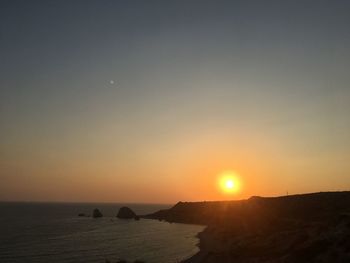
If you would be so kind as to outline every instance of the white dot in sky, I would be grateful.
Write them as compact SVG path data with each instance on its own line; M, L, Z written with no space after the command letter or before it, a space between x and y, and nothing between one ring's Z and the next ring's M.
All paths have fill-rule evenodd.
M110 80L110 84L112 85L116 82L114 80Z

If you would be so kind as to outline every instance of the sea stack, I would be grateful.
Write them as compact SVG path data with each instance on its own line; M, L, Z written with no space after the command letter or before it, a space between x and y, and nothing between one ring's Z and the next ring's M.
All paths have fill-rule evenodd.
M93 210L93 218L98 218L103 217L103 215L100 211L100 210L96 208L96 209Z
M117 218L124 219L131 219L136 218L134 219L138 218L136 214L128 207L121 207L118 212L117 217Z

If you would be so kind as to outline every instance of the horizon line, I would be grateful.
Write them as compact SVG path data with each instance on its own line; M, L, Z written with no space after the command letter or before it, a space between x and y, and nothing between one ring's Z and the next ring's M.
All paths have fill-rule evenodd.
M155 203L128 201L129 202L109 201L53 201L47 200L49 201L33 200L0 200L0 203L39 203L46 204L50 203L55 204L118 204L133 205L131 204L140 205L174 205L180 202L192 203L201 202L218 202L237 201L248 200L253 197L270 198L286 197L291 196L305 195L325 193L333 193L350 192L350 188L349 190L335 190L311 192L295 193L291 194L287 193L284 195L273 195L269 196L257 195L252 195L248 198L234 199L211 200L185 201L181 200L169 203L161 203L155 202Z

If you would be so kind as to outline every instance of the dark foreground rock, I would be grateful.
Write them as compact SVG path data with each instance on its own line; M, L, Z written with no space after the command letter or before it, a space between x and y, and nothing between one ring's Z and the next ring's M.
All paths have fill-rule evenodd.
M260 263L343 263L350 262L350 216L340 216L339 220L320 222L299 222L299 226L290 227L280 231L272 231L257 233L241 233L233 232L221 226L216 227L210 226L199 235L201 252L184 262L185 263L212 263L216 262L225 263L249 263L253 262Z
M100 210L96 208L96 209L93 210L93 218L99 218L103 217L103 215L100 211Z
M117 217L117 218L124 219L139 219L139 217L128 207L121 207L118 212Z

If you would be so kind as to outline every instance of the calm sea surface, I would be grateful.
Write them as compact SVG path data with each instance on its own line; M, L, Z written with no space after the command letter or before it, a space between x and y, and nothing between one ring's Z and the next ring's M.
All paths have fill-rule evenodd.
M175 263L194 254L198 251L196 234L203 230L203 226L179 224L171 224L154 220L141 219L140 221L128 220L119 220L115 216L121 205L115 204L107 204L21 203L0 203L0 262L25 262L30 263L39 262L99 262L104 263L106 258L112 262L119 259L134 260L142 260L148 263ZM171 206L155 205L128 204L137 214L146 214ZM94 219L90 217L77 217L78 213L91 214L94 208L99 208L105 217L98 219Z

